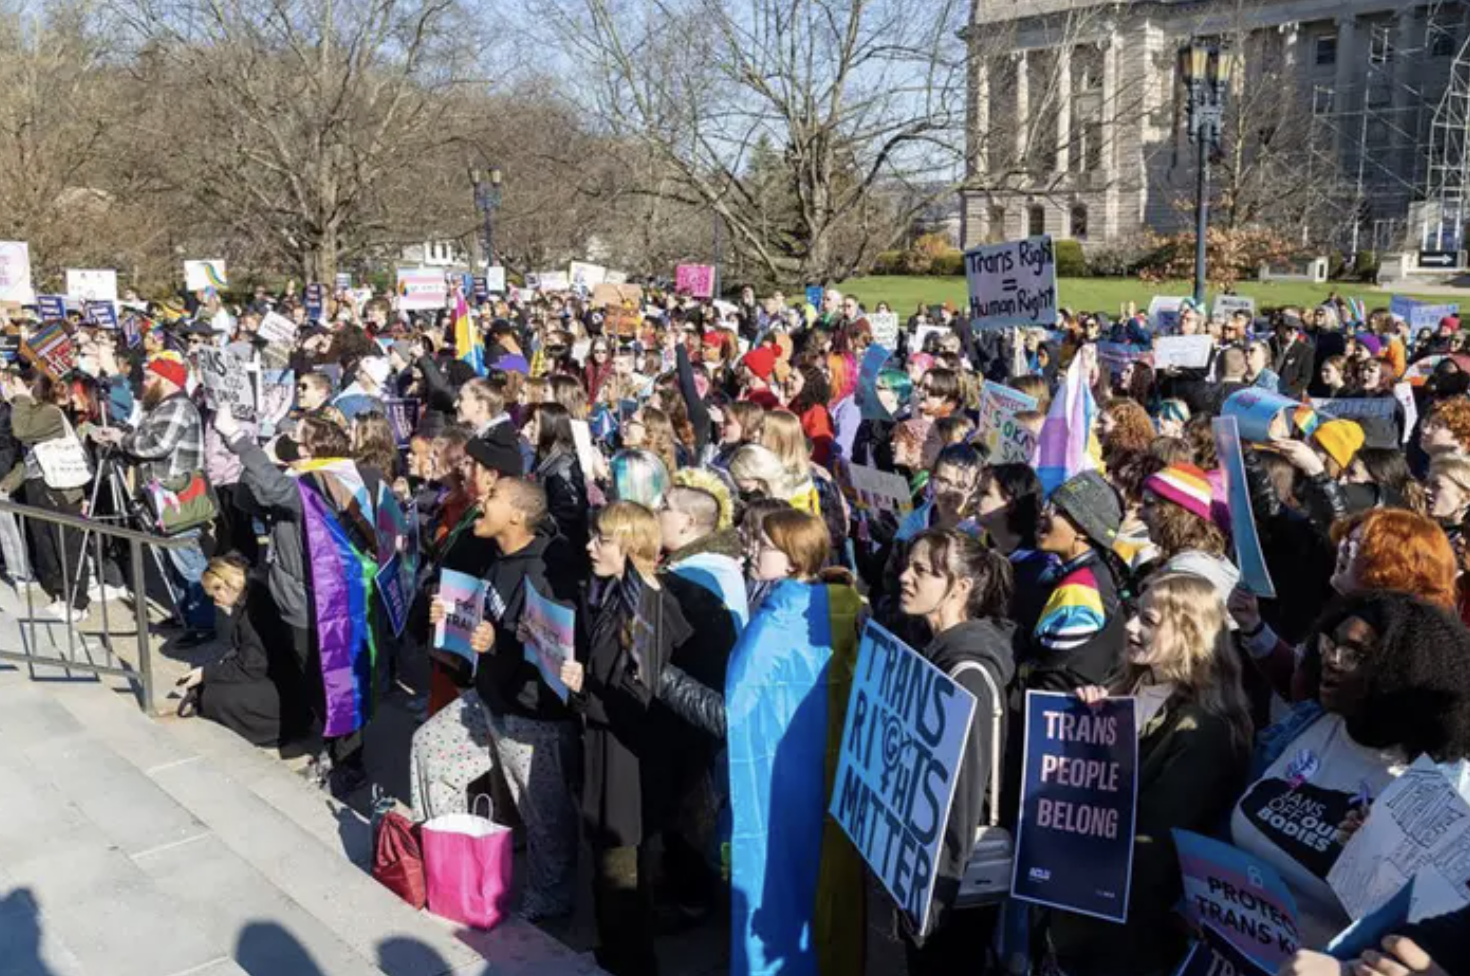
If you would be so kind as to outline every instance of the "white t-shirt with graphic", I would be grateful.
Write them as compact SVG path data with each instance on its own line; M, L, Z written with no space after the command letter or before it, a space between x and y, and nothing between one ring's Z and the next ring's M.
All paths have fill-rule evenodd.
M1350 922L1325 878L1342 851L1337 829L1351 809L1370 802L1408 766L1401 751L1372 749L1352 741L1341 716L1327 713L1307 728L1245 793L1232 814L1231 832L1234 845L1273 866L1295 897L1300 917L1302 946L1319 949Z

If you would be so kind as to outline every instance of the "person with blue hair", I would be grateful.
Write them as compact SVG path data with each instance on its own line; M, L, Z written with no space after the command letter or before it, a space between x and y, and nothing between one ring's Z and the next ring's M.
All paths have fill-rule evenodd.
M636 502L656 511L663 504L670 484L669 472L663 462L653 453L642 450L623 450L616 453L610 463L613 500Z

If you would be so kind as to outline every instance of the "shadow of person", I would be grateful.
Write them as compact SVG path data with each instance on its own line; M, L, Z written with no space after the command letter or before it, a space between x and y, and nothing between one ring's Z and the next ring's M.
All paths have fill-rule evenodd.
M53 976L53 971L41 957L41 927L39 906L29 888L19 888L0 896L0 972L7 976Z
M378 944L378 967L391 976L446 976L454 969L435 949L415 939L400 937L392 937L384 940Z
M309 952L293 935L278 924L271 922L251 922L242 929L236 943L234 958L240 968L253 976L325 976Z

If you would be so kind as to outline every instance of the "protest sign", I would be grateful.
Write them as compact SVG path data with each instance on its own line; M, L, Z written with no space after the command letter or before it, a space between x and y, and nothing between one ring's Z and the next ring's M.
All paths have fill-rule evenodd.
M19 356L21 343L21 337L14 333L0 333L0 359L8 363L14 363Z
M408 446L413 433L417 429L421 404L417 398L388 398L383 401L387 418L397 446L401 449Z
M419 310L439 310L446 307L449 295L444 272L436 268L397 268L396 291L399 309L408 311Z
M1419 415L1411 383L1403 380L1394 384L1392 391L1395 399L1403 409L1402 443L1407 444L1416 428Z
M445 615L435 627L433 647L460 656L474 665L478 654L470 646L471 636L482 620L488 582L454 570L444 569L441 573L437 598L445 607Z
M43 321L65 320L66 316L66 301L64 296L58 295L38 295L37 300L38 311Z
M891 312L875 312L866 316L870 326L872 342L890 349L896 348L900 324L897 313Z
M1000 244L979 246L964 252L965 273L970 303L972 325L977 329L987 329L1037 325L1049 327L1055 324L1058 303L1054 251L1051 236L1044 235Z
M1275 970L1267 970L1254 960L1237 949L1219 929L1213 925L1205 923L1185 959L1172 976L1274 976Z
M1109 698L1091 707L1072 694L1027 691L1022 791L1011 893L1015 898L1122 923L1127 919L1135 827L1138 750L1134 701L1129 697Z
M490 298L490 294L486 277L482 275L475 275L472 279L472 293L474 303L478 305L488 302Z
M891 350L876 343L868 347L861 362L854 397L862 418L866 420L892 420L890 412L879 400L877 389L878 376L891 355Z
M1428 756L1420 756L1404 773L1383 789L1374 801L1365 824L1349 839L1326 879L1348 914L1355 919L1364 917L1396 894L1412 878L1415 882L1410 916L1416 919L1458 911L1470 903L1470 805L1443 771Z
M226 266L223 259L211 259L207 260L187 260L183 262L186 290L193 292L202 291L213 288L217 291L225 289L228 285Z
M1397 931L1410 921L1415 883L1415 878L1411 877L1396 894L1378 908L1354 922L1332 939L1326 948L1326 953L1339 960L1348 961L1358 958L1365 950L1377 948L1383 938Z
M305 308L308 321L315 322L323 322L327 313L325 304L326 292L325 285L318 283L309 283L304 290L303 303Z
M975 696L871 619L864 627L846 715L829 811L916 929L922 932L928 919L940 850L976 704Z
M562 664L574 655L575 612L543 596L528 578L525 583L525 601L520 620L524 640L523 653L526 660L535 665L546 683L563 702L568 700L569 690L560 677Z
M262 339L273 344L281 344L288 345L294 342L298 329L297 324L292 319L273 311L267 313L261 320L257 328L257 336Z
M337 272L335 275L335 287L340 290L343 289L350 289L352 286L352 276L350 272Z
M1340 398L1312 398L1310 402L1314 410L1326 418L1347 419L1358 423L1364 432L1366 447L1395 448L1400 444L1400 433L1398 423L1398 399L1390 396L1372 397Z
M941 337L952 334L952 330L943 325L927 323L916 325L913 340L909 348L910 353L921 351L930 335Z
M1150 326L1159 334L1176 334L1180 327L1180 311L1187 298L1182 296L1155 296L1151 299L1147 315Z
M626 284L628 280L628 273L621 271L608 269L605 274L604 283L618 285Z
M1276 594L1263 553L1252 507L1237 419L1231 416L1213 418L1212 424L1230 517L1232 539L1241 573L1241 585L1259 598L1275 599Z
M1398 295L1390 297L1390 313L1402 319L1408 324L1411 336L1416 336L1422 331L1437 331L1441 320L1447 316L1458 316L1458 304L1428 304Z
M506 290L506 270L504 266L489 266L484 276L487 292L494 294L504 294Z
M568 276L573 287L580 287L589 292L598 285L602 284L606 280L607 270L604 266L584 262L572 261L569 266Z
M715 270L713 266L705 265L684 264L676 267L676 292L699 298L713 298L715 282Z
M54 322L33 331L20 347L20 355L50 379L57 380L76 366L76 348L62 323Z
M1265 443L1274 436L1287 437L1291 431L1289 419L1280 417L1286 411L1294 411L1302 405L1291 398L1254 387L1232 393L1221 408L1221 417L1234 417L1238 424L1239 435L1243 441L1250 443Z
M590 303L593 307L614 308L641 307L643 299L643 292L641 286L605 282L593 288Z
M1121 343L1096 343L1097 354L1099 363L1107 366L1115 376L1120 375L1127 365L1150 355L1150 349L1144 346Z
M252 422L256 420L256 397L251 387L246 365L228 350L210 346L204 346L195 351L195 364L212 405L217 410L229 409L234 417L239 420Z
M86 302L85 309L85 317L87 322L98 327L113 330L119 329L116 304L107 300L95 300Z
M1255 314L1255 302L1253 298L1242 296L1221 294L1217 295L1213 307L1213 316L1215 317L1227 319L1237 311L1244 312L1254 320Z
M263 370L258 374L257 411L261 434L265 436L272 436L289 414L294 405L295 385L295 371L287 370Z
M912 512L912 493L907 482L902 476L873 467L859 464L851 464L846 467L849 483L860 507L904 515Z
M395 637L402 635L406 622L410 590L406 587L401 557L396 552L387 562L382 565L375 577L375 586Z
M31 282L31 269L28 242L5 241L0 243L0 301L30 304L34 301L35 297Z
M1035 435L1016 421L1016 414L1037 409L1037 399L997 383L986 382L981 393L978 423L974 439L984 445L990 463L1028 463L1035 446Z
M564 292L570 289L570 279L565 271L542 271L537 276L537 288L544 293L559 292Z
M1203 369L1208 366L1213 349L1213 340L1208 334L1194 336L1161 336L1155 339L1153 349L1153 362L1156 369L1173 368Z
M1184 892L1184 917L1196 928L1212 924L1234 947L1272 974L1299 946L1297 914L1294 898L1274 870L1268 864L1227 844L1191 832L1175 829L1172 833L1180 861Z
M69 269L65 271L66 295L75 301L84 305L92 301L105 301L115 305L117 301L117 271L109 269Z
M808 285L805 289L805 297L806 303L816 310L820 311L822 307L825 289L819 285Z

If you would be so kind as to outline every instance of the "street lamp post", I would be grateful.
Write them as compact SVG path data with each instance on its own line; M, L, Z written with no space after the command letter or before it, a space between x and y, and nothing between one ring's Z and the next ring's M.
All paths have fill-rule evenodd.
M1223 112L1235 56L1227 46L1218 42L1195 39L1179 51L1180 72L1187 88L1188 134L1197 151L1196 212L1196 245L1194 279L1194 300L1203 308L1206 288L1206 244L1208 221L1208 188L1210 155L1220 151Z
M482 243L484 250L486 268L494 266L494 215L501 205L503 173L498 166L491 166L488 175L488 182L482 180L482 172L478 167L471 169L470 176L474 191L475 204L483 220Z

